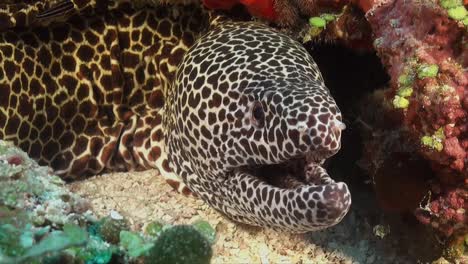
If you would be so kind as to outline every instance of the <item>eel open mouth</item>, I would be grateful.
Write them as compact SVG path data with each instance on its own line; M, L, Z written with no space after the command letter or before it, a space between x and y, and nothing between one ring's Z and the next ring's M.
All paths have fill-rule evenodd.
M305 158L297 158L278 164L264 165L260 166L254 170L253 174L257 176L261 180L267 183L276 187L290 189L294 188L307 184L305 178L305 170L306 162Z
M336 141L334 145L326 146L316 145L306 153L302 153L297 156L284 161L269 165L255 164L237 169L224 181L219 196L226 200L221 209L234 220L260 226L266 226L286 230L290 232L305 232L323 229L338 224L349 211L351 203L351 195L345 182L336 182L329 176L327 171L322 166L325 160L338 152L340 145ZM339 142L340 132L345 128L342 122L335 121L331 129L333 138ZM216 202L208 201L217 206Z
M227 212L233 219L261 226L267 226L287 230L291 232L305 232L318 230L332 226L340 222L349 210L351 203L351 197L347 185L341 182L335 182L321 165L321 160L315 158L321 155L308 154L302 157L297 157L279 164L267 165L262 165L254 168L250 167L240 171L233 177L227 180L225 193L231 197Z
M254 169L252 173L258 177L261 180L271 185L279 188L290 189L296 188L303 185L312 185L321 184L320 175L312 175L311 168L321 167L324 160L317 157L316 152L315 155L310 154L305 156L293 158L287 161L278 164L262 165ZM333 181L327 174L328 181Z

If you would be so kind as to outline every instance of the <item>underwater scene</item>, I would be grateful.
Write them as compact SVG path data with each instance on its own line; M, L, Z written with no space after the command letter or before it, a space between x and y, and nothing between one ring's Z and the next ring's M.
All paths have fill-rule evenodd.
M0 0L0 264L80 263L93 264L122 263L171 264L260 263L264 264L381 263L468 263L468 0Z

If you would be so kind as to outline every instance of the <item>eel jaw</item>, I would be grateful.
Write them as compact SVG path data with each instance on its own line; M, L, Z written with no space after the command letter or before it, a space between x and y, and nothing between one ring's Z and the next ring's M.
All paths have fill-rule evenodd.
M301 233L328 228L339 223L348 212L351 204L351 197L347 185L341 182L337 183L333 181L319 164L314 162L307 162L305 157L290 161L300 163L298 167L305 172L295 175L290 173L296 170L281 169L285 164L268 165L257 168L243 168L235 171L225 182L224 195L228 195L228 201L222 209L231 219L245 223L295 233ZM271 175L272 171L277 175Z

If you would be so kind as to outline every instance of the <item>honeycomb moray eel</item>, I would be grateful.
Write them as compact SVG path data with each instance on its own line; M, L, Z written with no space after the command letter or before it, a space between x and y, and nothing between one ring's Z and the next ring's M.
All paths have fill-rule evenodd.
M0 138L14 142L42 164L50 166L64 179L73 179L110 171L127 171L157 168L168 183L180 192L194 194L235 221L292 232L304 232L322 229L338 224L349 210L351 198L347 185L331 179L321 164L340 149L341 132L344 128L340 111L325 84L316 64L301 44L269 27L253 22L233 21L194 5L137 7L134 3L122 1L42 1L40 6L3 0L0 21L10 21L0 30ZM274 167L293 168L282 176L288 184L273 184L265 171Z

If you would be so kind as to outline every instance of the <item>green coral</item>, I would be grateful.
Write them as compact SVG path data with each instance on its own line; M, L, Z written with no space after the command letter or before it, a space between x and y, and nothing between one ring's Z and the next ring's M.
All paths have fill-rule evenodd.
M444 8L448 9L449 8L458 7L456 6L461 6L463 5L463 1L461 0L441 0L440 3L440 5Z
M423 136L421 139L421 143L425 146L433 149L439 151L439 152L443 150L443 143L442 143L445 138L443 128L439 128L432 136L428 135Z
M409 106L409 102L410 103L408 98L413 94L413 88L412 86L414 81L415 75L413 68L414 67L407 66L399 77L397 82L399 87L394 98L392 102L394 107L398 109L405 109Z
M440 5L447 10L447 13L450 18L460 21L466 26L468 25L468 12L465 7L462 0L440 0Z
M413 92L413 88L411 87L402 87L397 90L397 94L401 97L405 97L403 98L409 97L411 96Z
M162 232L156 241L147 258L148 263L170 264L174 263L185 264L209 264L213 253L209 241L192 226L184 225L179 225L165 230Z
M409 105L409 100L405 98L398 95L396 95L393 100L393 105L395 108L406 109Z
M413 74L412 74L406 73L408 74L403 74L398 77L398 84L402 86L409 86L413 84L414 78Z
M311 17L309 20L309 24L314 27L323 28L326 26L327 22L324 18L318 17Z
M326 28L327 24L337 19L343 13L337 14L328 13L324 13L319 16L310 17L308 21L309 23L310 28L308 30L307 34L303 37L303 42L306 42L317 36Z
M428 78L437 76L439 68L438 65L434 64L424 64L420 65L417 72L418 78L422 79L425 78L430 77Z
M447 11L449 16L450 17L455 20L462 20L466 17L468 12L464 6L460 6L451 8L450 7Z
M309 18L309 25L313 27L321 28L325 28L327 24L328 23L333 21L337 19L340 15L341 14L339 14L324 13L319 16L317 16Z

